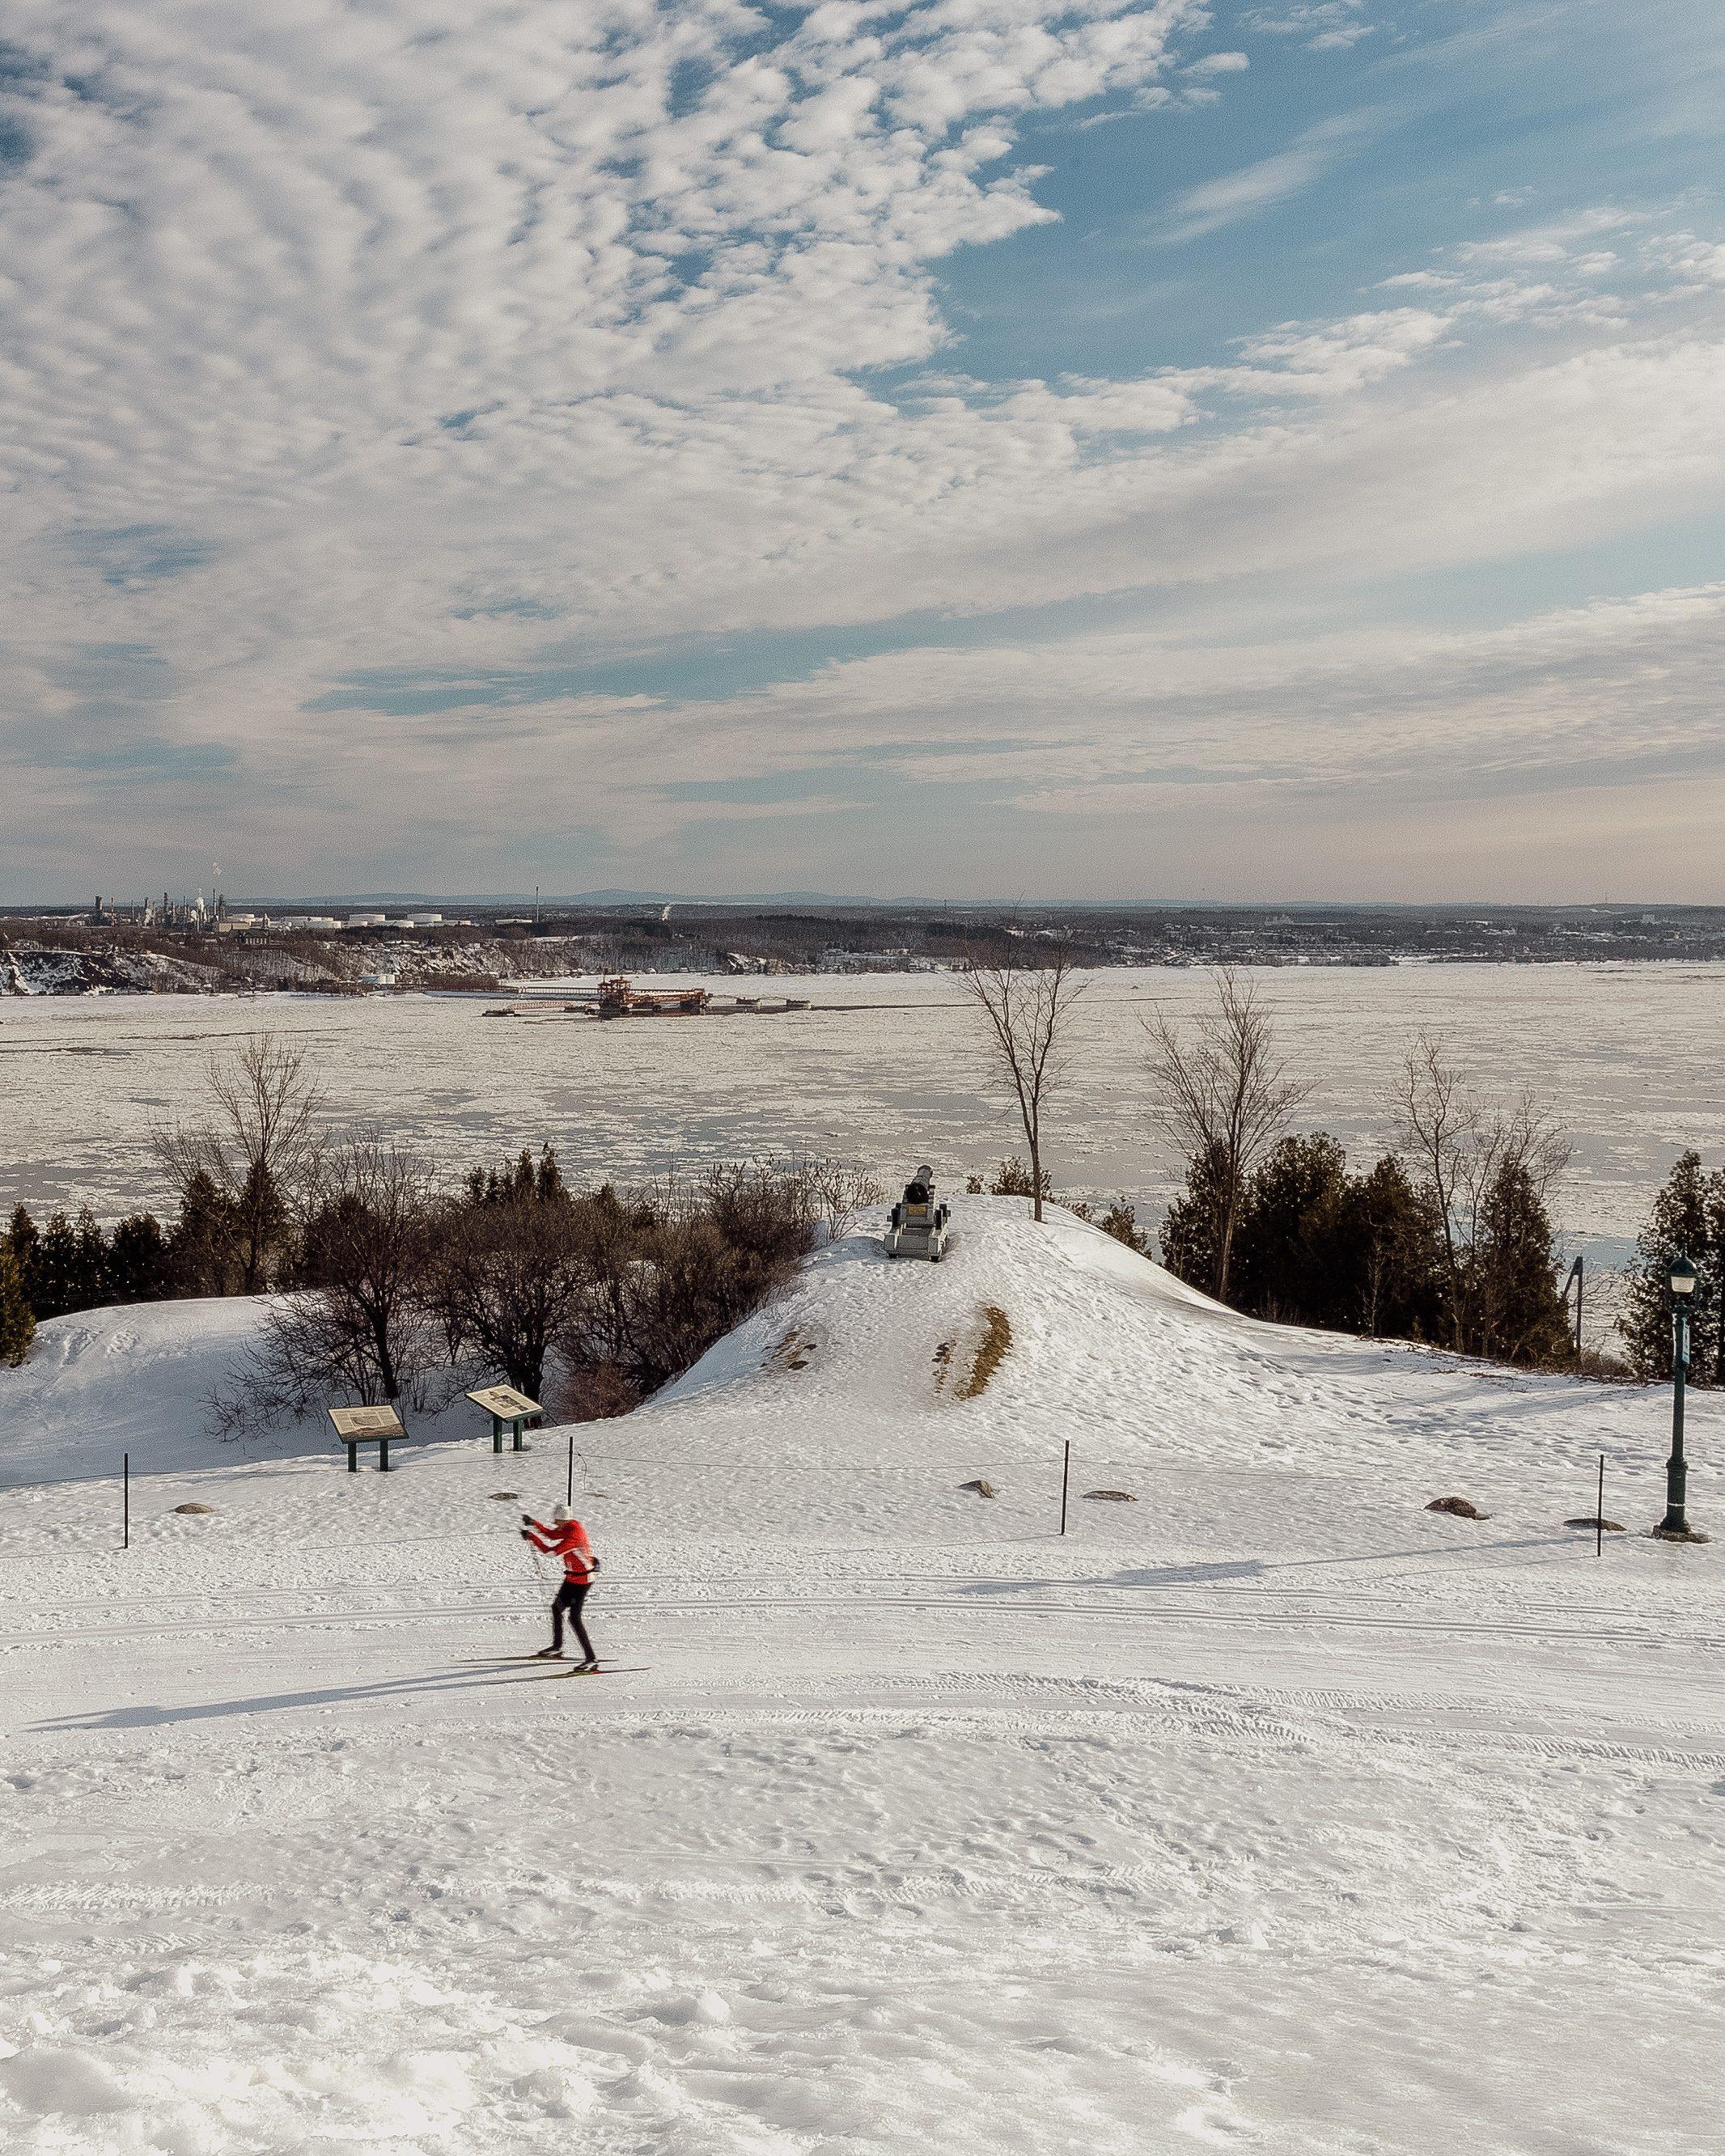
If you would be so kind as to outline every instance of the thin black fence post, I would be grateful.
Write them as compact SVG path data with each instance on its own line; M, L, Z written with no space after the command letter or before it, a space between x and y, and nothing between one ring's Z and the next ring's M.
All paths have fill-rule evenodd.
M1065 1440L1064 1445L1060 1533L1063 1537L1066 1532L1070 1471L1070 1440Z
M1605 1456L1601 1452L1599 1466L1597 1512L1596 1517L1596 1558L1602 1554L1604 1527L1604 1486Z
M573 1424L571 1423L569 1434L566 1493L566 1504L572 1512L574 1457Z
M123 1456L123 1548L129 1549L129 1451L125 1451Z

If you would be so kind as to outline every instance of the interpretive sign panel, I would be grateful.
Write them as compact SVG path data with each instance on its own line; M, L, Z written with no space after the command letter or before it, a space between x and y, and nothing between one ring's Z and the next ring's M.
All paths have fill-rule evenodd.
M339 1440L343 1442L405 1436L405 1433L396 1409L387 1405L361 1405L330 1408L327 1411Z
M477 1406L498 1419L507 1421L543 1413L542 1405L507 1385L496 1385L468 1392L465 1396Z

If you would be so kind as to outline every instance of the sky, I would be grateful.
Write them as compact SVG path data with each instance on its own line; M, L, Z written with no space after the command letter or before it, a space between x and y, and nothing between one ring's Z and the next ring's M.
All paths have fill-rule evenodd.
M0 48L0 901L208 888L247 893L793 890L960 899L1725 899L1725 31L1712 0L840 0L774 7L724 0L12 0Z

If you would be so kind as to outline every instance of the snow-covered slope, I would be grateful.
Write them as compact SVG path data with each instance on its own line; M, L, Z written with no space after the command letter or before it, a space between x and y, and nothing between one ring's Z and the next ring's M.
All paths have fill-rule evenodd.
M329 1453L332 1432L321 1415L241 1440L220 1440L211 1435L211 1395L225 1389L257 1334L267 1298L228 1297L91 1310L41 1322L27 1363L17 1370L0 1368L0 1487L111 1477L127 1452L134 1475L189 1474L228 1470L254 1460ZM444 1414L419 1419L428 1435L473 1424L471 1413Z
M1671 2103L1670 2061L1707 2056L1720 1999L1725 1635L1717 1552L1568 1531L1608 1455L1608 1511L1641 1529L1656 1513L1669 1398L1250 1323L1065 1215L1035 1227L1016 1201L963 1200L943 1265L890 1264L861 1230L645 1409L498 1459L460 1408L408 1447L398 1474L347 1476L320 1430L286 1433L248 1457L200 1434L197 1406L258 1321L245 1302L85 1314L46 1327L31 1365L1 1378L0 1613L6 1744L0 1800L0 2134L22 2151L736 2152L1253 2149L1286 2156L1712 2150L1706 2102ZM540 1644L546 1594L502 1491L548 1509L570 1466L605 1568L589 1614L614 1674L565 1682L501 1658ZM1694 1512L1724 1530L1716 1403L1692 1414ZM133 1547L120 1551L116 1465L132 1454ZM1473 1522L1424 1510L1455 1491L1492 1516ZM1065 1445L1073 1447L1069 1533L1056 1533Z
M259 1306L253 1298L229 1298L89 1311L43 1322L25 1366L0 1372L0 1486L111 1476L126 1450L141 1473L208 1468L224 1460L205 1429L208 1400L239 1358L256 1329Z

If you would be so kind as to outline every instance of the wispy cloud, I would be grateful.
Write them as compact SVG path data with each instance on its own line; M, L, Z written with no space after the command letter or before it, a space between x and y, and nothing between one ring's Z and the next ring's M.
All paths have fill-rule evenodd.
M1248 8L1242 19L1245 26L1261 33L1296 39L1314 50L1346 50L1372 33L1374 27L1364 14L1365 0L1267 0L1267 4Z
M1095 330L1096 280L1074 300L1075 336L1044 373L1007 338L965 347L942 279L957 250L1060 234L1019 131L1034 116L1142 115L1147 100L1236 86L1238 55L1201 54L1211 12L1191 0L953 0L761 14L732 0L594 1L475 0L459 11L306 0L290 38L268 15L162 0L143 13L32 0L28 54L0 83L23 151L0 185L8 278L0 321L0 795L30 811L0 823L8 889L82 888L93 846L141 886L157 848L242 854L279 887L336 880L390 798L404 845L446 873L531 837L588 850L712 826L747 883L829 879L793 851L784 801L838 846L862 765L901 788L968 787L966 801L1050 829L1088 789L1112 805L1163 782L1134 753L1132 727L1155 725L1161 772L1214 769L1222 793L1304 768L1326 783L1368 762L1371 696L1409 696L1396 635L1351 658L1362 743L1343 757L1312 649L1286 660L1284 737L1224 737L1226 683L1249 675L1267 590L1345 614L1366 582L1519 561L1700 510L1725 481L1721 242L1694 198L1663 213L1565 208L1517 233L1490 206L1367 297L1327 300L1294 321L1242 287L1185 339L1182 305L1210 249L1162 255L1136 285L1132 349ZM1177 192L1153 232L1193 239L1298 198L1399 124L1384 107L1312 126L1238 170ZM1155 607L1162 641L1076 644L1055 611L1121 608ZM1414 767L1468 701L1455 672L1396 738ZM1200 726L1144 689L1150 675L1189 690ZM965 630L935 653L910 625L937 617ZM134 816L113 807L128 768L150 780ZM1309 9L1262 14L1322 37Z
M1391 121L1389 114L1376 108L1326 120L1303 131L1285 150L1188 189L1178 196L1153 228L1153 235L1166 244L1181 244L1270 209L1309 189L1339 163L1358 152Z

